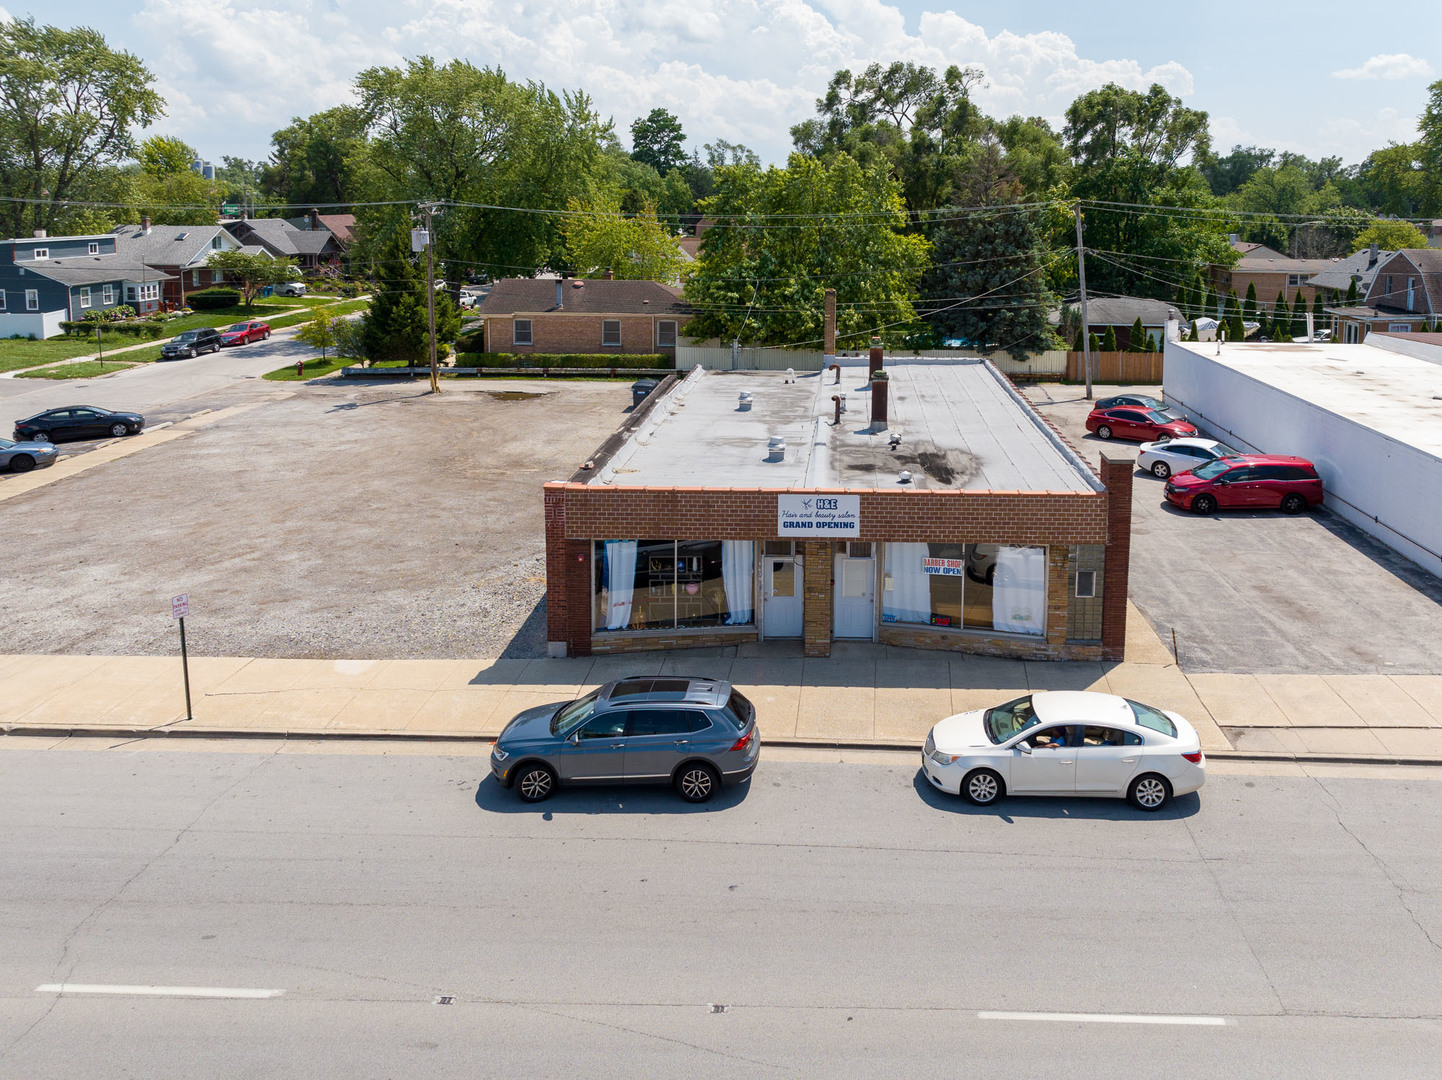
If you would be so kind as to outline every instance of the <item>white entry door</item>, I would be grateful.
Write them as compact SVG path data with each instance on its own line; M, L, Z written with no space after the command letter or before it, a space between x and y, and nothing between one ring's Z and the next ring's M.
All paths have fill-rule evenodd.
M766 638L800 638L803 633L803 563L800 553L792 553L792 542L770 542L763 545L764 550L778 553L764 555L762 571L762 632Z
M873 640L875 628L875 564L872 544L860 542L845 543L835 556L833 585L834 637Z

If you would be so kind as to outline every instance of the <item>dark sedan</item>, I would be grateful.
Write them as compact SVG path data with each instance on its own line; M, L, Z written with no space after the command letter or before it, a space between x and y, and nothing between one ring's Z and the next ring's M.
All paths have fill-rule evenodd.
M52 442L122 436L138 434L143 430L145 419L138 414L112 411L96 407L66 407L47 411L16 423L13 436L16 441Z

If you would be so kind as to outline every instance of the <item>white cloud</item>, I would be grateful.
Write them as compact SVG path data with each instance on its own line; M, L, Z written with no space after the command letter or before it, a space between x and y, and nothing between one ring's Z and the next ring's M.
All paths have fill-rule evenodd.
M1306 142L1298 140L1296 127L1290 124L1271 131L1244 124L1232 116L1212 116L1211 127L1214 151L1223 156L1235 146L1256 146L1304 154L1313 158L1336 156L1346 161L1359 161L1390 142L1405 143L1416 140L1418 133L1415 117L1387 106L1369 116L1358 117L1336 116L1322 121L1313 129L1308 130Z
M1394 80L1412 78L1429 78L1434 71L1427 60L1404 53L1391 54L1381 54L1371 57L1359 67L1340 70L1332 73L1333 78L1356 80Z
M1129 58L1082 58L1070 37L1056 32L993 34L949 11L925 11L911 34L898 7L880 0L586 0L278 0L208 0L146 0L133 21L147 37L143 52L169 105L160 129L180 135L211 158L226 153L263 157L270 133L291 120L351 99L350 81L363 68L426 54L500 66L513 78L535 78L554 88L585 89L603 115L614 116L623 142L632 119L659 105L677 113L696 145L717 137L747 143L769 160L782 160L790 148L788 127L814 114L814 102L836 69L901 58L938 67L972 64L984 69L988 82L976 94L979 106L996 114L1044 115L1056 121L1076 95L1110 81L1141 90L1155 81L1182 96L1193 92L1192 75L1176 61L1149 67Z

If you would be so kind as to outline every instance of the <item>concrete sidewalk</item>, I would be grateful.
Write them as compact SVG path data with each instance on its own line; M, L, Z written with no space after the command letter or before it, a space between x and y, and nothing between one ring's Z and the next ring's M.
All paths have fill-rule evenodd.
M1117 693L1178 711L1194 723L1208 752L1369 760L1442 761L1442 676L1184 675L1134 608L1129 619L1128 663L1036 663L839 642L827 659L802 658L799 645L774 641L726 649L567 659L421 660L344 660L192 658L190 665L194 719L186 722L180 663L177 657L13 655L0 657L0 731L18 734L78 731L132 735L149 732L480 738L494 736L515 713L534 705L573 698L591 687L626 674L691 673L731 679L756 703L762 736L766 742L919 747L931 725L941 717L1040 689L1089 689Z

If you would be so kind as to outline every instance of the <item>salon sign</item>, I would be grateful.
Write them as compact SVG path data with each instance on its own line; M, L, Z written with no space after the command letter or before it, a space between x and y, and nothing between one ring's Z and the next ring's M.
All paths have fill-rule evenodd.
M837 537L856 536L860 535L860 495L841 495L779 494L778 499L778 537L815 536Z
M925 557L922 561L923 572L928 575L951 576L962 576L964 572L964 560L958 559Z

